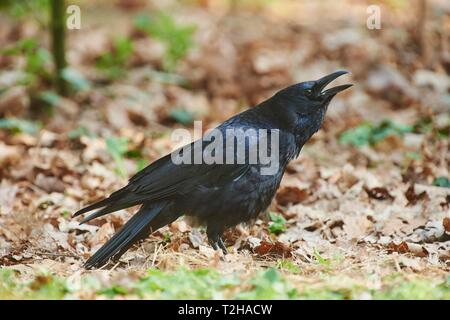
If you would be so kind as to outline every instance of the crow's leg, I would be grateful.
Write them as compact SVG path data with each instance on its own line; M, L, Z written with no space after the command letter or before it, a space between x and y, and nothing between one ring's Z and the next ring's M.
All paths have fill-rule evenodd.
M227 254L228 252L227 248L224 243L222 237L219 237L218 244L219 246L222 250L224 254Z
M227 249L222 240L221 236L223 232L218 232L218 231L213 229L213 228L208 227L207 232L208 239L210 244L214 250L217 250L221 249L225 255L226 253L227 255Z
M221 237L219 236L218 236L214 239L209 239L209 242L213 249L216 250L222 250L222 251L225 256L228 252L228 251Z
M218 242L213 241L215 240L209 239L209 242L213 249L215 250L219 250L219 247Z

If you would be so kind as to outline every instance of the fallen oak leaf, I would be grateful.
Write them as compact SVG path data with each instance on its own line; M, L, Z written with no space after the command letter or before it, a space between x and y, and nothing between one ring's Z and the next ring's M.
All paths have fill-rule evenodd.
M443 222L443 224L445 231L450 233L450 218L448 217L444 217Z
M107 222L100 227L95 234L89 241L89 245L92 247L96 247L100 244L104 244L107 240L109 240L114 233L115 230L113 224L109 222Z
M2 142L0 142L0 166L5 166L13 164L20 160L22 155L22 150L20 147L7 145Z
M39 173L36 177L34 184L42 189L47 192L50 193L52 192L63 193L65 189L63 182L56 177L51 176L47 176L41 173Z
M402 254L409 253L410 253L418 257L427 257L429 254L428 250L423 246L419 244L403 241L397 244L394 240L392 242L388 244L388 251L402 253Z
M291 203L291 204L295 204L299 203L303 201L307 198L309 194L307 189L301 189L297 187L290 186L286 186L281 189L276 195L276 199L279 205L285 206Z
M388 191L386 188L382 187L378 187L370 188L364 187L364 189L370 198L372 198L378 200L391 200L391 201L395 199Z
M419 257L424 257L428 256L429 252L426 249L426 248L419 244L407 242L409 243L407 243L409 251L410 252L416 256Z
M261 256L268 255L287 257L291 257L292 255L291 251L292 251L290 247L279 241L278 241L274 243L267 242L269 241L262 240L258 246L254 248L254 252Z
M398 244L393 241L394 242L389 243L388 248L389 251L394 252L403 253L407 253L409 252L409 248L407 243L404 241L402 241L399 243Z
M414 184L411 184L410 186L405 193L405 196L408 201L408 206L416 204L419 201L424 201L429 200L429 197L426 191L423 191L417 194L416 195Z
M445 201L441 203L440 202L441 207L448 210L450 207L450 195L447 195Z
M199 248L204 242L204 238L200 231L196 228L195 228L193 229L192 229L188 236L189 239L191 243L194 248Z

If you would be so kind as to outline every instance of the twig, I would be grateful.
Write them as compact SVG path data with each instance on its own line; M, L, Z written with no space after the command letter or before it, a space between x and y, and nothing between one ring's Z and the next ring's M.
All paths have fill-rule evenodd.
M40 252L35 252L32 254L41 255L51 256L62 257L68 257L77 258L79 257L73 254L56 253Z

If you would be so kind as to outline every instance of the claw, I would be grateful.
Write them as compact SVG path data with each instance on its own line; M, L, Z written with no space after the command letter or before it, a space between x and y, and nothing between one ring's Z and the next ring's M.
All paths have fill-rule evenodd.
M219 250L219 246L217 242L211 241L210 240L210 244L214 250Z
M227 247L225 245L222 238L220 236L218 240L218 244L220 248L220 250L221 248L225 256L228 252Z

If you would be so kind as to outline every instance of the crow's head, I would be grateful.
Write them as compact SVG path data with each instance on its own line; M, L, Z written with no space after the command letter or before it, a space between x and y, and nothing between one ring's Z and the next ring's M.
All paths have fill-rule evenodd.
M352 84L341 85L328 89L324 89L328 84L340 76L349 73L346 71L337 71L314 81L301 82L286 88L280 91L267 101L272 106L271 111L275 116L283 122L288 129L303 136L307 140L321 127L327 107L334 96L338 93L352 86Z

